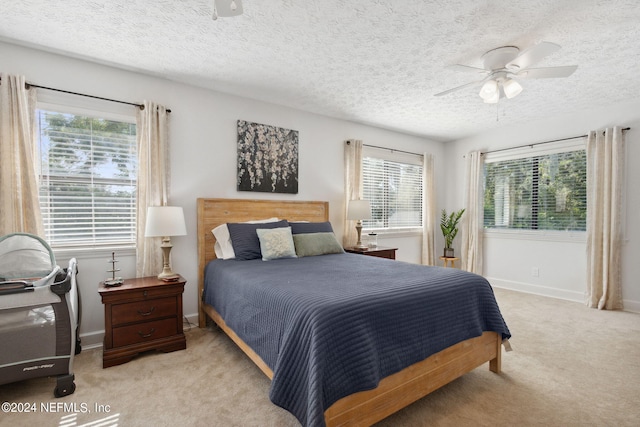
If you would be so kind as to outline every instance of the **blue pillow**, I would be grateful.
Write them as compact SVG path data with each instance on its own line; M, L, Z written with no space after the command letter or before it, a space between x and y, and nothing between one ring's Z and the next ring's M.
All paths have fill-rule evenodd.
M291 222L290 225L292 228L292 234L313 233L322 233L329 232L334 233L330 222L326 222Z
M277 222L250 224L252 223L228 223L227 225L235 255L235 259L240 260L249 260L262 258L259 239L256 230L259 229L267 229L287 227L290 226L286 220L282 220Z

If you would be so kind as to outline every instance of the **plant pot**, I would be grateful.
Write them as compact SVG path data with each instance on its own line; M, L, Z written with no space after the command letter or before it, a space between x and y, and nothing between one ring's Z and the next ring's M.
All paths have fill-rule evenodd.
M454 256L454 248L444 248L444 257L451 258L455 257Z

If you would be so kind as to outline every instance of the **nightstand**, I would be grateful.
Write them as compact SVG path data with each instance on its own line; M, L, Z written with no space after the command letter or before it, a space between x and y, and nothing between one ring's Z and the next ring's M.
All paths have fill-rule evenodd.
M386 247L378 246L374 248L357 248L355 247L345 248L345 252L365 255L384 258L393 259L395 260L395 254L398 248L392 248Z
M103 282L98 286L105 312L105 332L103 352L103 368L125 363L141 352L152 350L167 352L186 349L186 340L183 331L183 318L182 297L186 280L181 277L176 281L166 282L153 277L126 279L122 285L115 287L106 287Z

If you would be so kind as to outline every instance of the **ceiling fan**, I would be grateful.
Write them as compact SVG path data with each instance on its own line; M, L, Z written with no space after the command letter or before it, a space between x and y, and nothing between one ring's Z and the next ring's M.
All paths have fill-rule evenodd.
M542 42L520 52L517 47L511 46L500 47L487 52L482 56L483 68L479 68L460 64L453 65L446 68L469 72L473 72L484 77L480 79L436 94L434 96L441 96L469 87L482 85L479 94L485 103L497 103L501 97L513 98L522 92L522 87L517 80L534 78L555 78L568 77L577 69L577 65L539 68L530 68L530 66L540 61L547 56L559 50L560 46L550 42Z

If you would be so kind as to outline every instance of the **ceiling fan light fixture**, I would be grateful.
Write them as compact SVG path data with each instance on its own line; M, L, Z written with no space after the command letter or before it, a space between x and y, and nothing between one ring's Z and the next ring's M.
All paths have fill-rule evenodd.
M500 98L500 92L498 91L496 91L493 95L489 97L483 98L484 102L484 103L491 104L497 104Z
M243 6L241 0L213 0L213 20L215 20L219 17L231 17L241 15L243 12Z
M502 98L510 99L519 95L523 89L519 82L514 80L527 79L557 78L568 77L576 71L577 65L534 68L530 67L561 48L558 44L543 41L522 51L517 46L504 46L488 51L482 56L483 64L482 68L460 64L451 65L447 68L468 72L478 73L487 76L483 79L470 82L435 94L435 96L441 96L467 88L471 86L475 87L482 86L480 90L479 95L485 103L497 103Z
M491 79L484 83L478 95L486 102L487 102L495 97L499 99L499 90L498 81Z
M522 92L523 89L521 85L516 81L512 79L507 79L507 80L503 82L503 89L506 97L510 99L513 98Z

